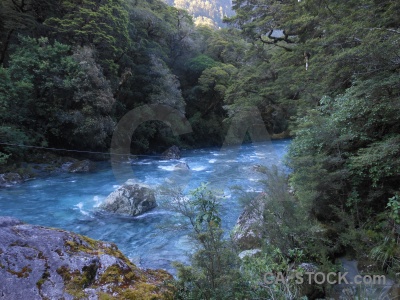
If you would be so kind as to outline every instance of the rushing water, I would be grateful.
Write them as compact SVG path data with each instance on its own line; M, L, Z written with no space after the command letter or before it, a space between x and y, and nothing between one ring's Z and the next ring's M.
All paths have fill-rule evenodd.
M163 268L173 272L171 261L186 261L191 248L190 242L185 231L167 229L164 225L179 222L179 218L173 213L160 206L142 215L135 217L119 216L100 212L97 207L121 183L121 176L117 180L109 163L100 163L96 172L85 174L59 174L26 182L0 191L0 214L15 217L27 223L60 228L76 232L97 239L116 243L121 251L142 268ZM161 186L170 187L173 180L187 191L199 186L203 182L209 182L211 187L223 191L222 206L223 227L228 230L232 229L242 209L237 194L230 188L236 185L249 192L257 193L261 191L260 176L252 167L256 165L280 165L290 140L282 140L265 143L243 145L239 148L221 149L214 148L185 151L179 161L187 163L191 169L188 173L189 177L179 178L174 170L177 160L164 161L155 158L134 160L131 164L132 168L125 175L125 179L132 178L157 188Z

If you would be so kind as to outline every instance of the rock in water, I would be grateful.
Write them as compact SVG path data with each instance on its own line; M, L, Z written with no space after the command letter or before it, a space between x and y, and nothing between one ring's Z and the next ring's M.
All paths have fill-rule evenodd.
M162 153L161 157L163 158L161 159L180 159L180 149L176 146L174 145Z
M156 207L157 205L154 192L151 188L145 185L136 183L132 183L128 181L128 182L120 187L109 195L105 200L100 206L101 209L114 213L123 214L132 216L136 216Z
M83 161L74 160L76 161L68 162L65 163L60 167L70 173L78 173L89 172L93 170L95 168L94 163L88 160L81 160Z
M172 299L172 291L163 282L173 279L171 275L162 270L142 270L129 261L118 249L115 244L98 241L73 233L57 229L25 224L11 217L0 217L0 299L27 300L49 299Z
M190 169L189 165L185 162L181 162L179 163L174 166L174 170L190 170Z

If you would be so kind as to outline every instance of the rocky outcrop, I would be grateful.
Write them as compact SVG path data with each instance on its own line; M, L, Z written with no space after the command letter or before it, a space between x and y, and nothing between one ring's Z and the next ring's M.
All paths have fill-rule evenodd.
M101 209L114 213L123 214L125 215L136 216L156 207L157 206L154 191L149 187L145 185L129 181L120 187L109 195L105 200L100 206Z
M261 196L252 201L244 210L241 214L238 219L235 227L232 234L232 238L241 250L246 250L253 249L261 247L262 243L262 237L263 213L265 204Z
M165 285L165 281L173 279L171 275L162 270L142 270L130 262L118 249L115 244L93 240L84 236L61 230L25 224L16 219L9 217L0 217L0 298L17 300L32 299L157 299L172 299L172 291Z
M168 149L161 154L161 158L164 159L180 159L180 149L176 146L174 145Z

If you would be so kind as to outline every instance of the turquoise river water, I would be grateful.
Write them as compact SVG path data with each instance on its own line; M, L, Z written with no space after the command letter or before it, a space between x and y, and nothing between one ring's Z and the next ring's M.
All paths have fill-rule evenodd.
M161 186L170 187L172 180L187 191L199 186L203 182L209 182L210 187L223 191L224 197L221 198L223 227L228 231L232 229L242 209L236 192L230 188L238 185L245 191L256 194L261 191L261 184L257 181L262 178L253 169L253 165L277 165L282 167L282 159L291 140L282 140L269 142L243 145L237 148L218 149L214 148L183 151L181 160L161 160L153 158L134 160L124 165L130 167L124 178L116 178L110 163L99 163L96 172L84 174L71 174L61 173L29 181L20 185L0 190L0 215L15 217L28 223L65 229L97 239L116 243L120 250L141 268L162 268L174 273L171 262L176 261L188 262L188 256L192 247L185 230L170 230L166 224L181 222L179 217L161 205L145 214L135 217L119 216L101 212L98 208L99 204L126 179L133 179L148 184L157 190ZM184 180L177 178L173 167L179 162L186 162L191 168Z

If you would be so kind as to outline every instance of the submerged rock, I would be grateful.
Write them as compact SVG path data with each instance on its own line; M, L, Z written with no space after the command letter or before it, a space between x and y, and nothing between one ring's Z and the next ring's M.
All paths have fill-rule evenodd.
M174 145L162 153L161 157L163 158L161 159L180 159L180 149L176 146Z
M154 191L149 187L145 185L128 181L128 182L120 187L109 195L105 200L100 206L101 209L114 213L123 214L132 216L136 216L156 207L157 205Z
M74 160L63 163L61 167L64 170L70 173L81 173L93 171L95 167L94 163L88 160L81 160L83 161L75 160L74 158Z
M98 241L73 233L57 229L25 224L18 220L10 217L0 217L0 289L0 298L5 299L99 299L172 299L172 290L165 285L165 281L173 279L170 274L162 270L142 270L130 262L118 249L115 244Z
M189 165L185 162L181 162L179 163L174 166L174 170L190 170L190 169Z

